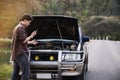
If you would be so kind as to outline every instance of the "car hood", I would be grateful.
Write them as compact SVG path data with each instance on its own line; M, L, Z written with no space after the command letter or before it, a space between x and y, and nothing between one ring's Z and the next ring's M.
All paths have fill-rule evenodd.
M78 29L79 31L78 27L78 23L77 19L69 17L61 16L33 16L33 20L26 30L27 30L28 37L34 30L37 30L37 35L33 38L38 39L65 39L79 41L79 36Z

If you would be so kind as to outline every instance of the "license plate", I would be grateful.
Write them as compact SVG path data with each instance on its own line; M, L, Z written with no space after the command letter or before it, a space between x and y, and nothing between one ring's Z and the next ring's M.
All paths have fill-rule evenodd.
M39 79L51 79L51 74L49 73L40 73L35 76Z

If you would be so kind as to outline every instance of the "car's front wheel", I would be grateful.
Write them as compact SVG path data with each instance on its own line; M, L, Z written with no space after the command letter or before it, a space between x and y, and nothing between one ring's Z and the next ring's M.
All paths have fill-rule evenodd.
M62 77L62 80L75 80L71 77L69 76L66 76Z

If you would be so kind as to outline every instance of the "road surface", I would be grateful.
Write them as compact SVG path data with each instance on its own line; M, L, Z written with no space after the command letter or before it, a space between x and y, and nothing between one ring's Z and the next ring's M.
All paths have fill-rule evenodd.
M88 69L89 69L87 73L86 74L86 80L120 80L120 41L112 41L98 40L94 40L96 41L92 41L88 44L89 56L89 60Z

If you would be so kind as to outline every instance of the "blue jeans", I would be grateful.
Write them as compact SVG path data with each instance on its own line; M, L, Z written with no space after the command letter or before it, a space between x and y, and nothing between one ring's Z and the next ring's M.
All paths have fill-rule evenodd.
M13 68L12 80L29 80L30 70L29 62L28 59L28 55L24 54L20 56L15 60L14 59ZM22 74L20 75L19 73L21 70Z

